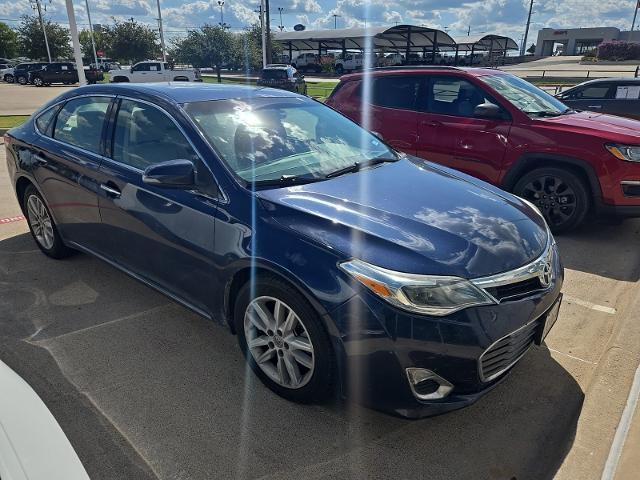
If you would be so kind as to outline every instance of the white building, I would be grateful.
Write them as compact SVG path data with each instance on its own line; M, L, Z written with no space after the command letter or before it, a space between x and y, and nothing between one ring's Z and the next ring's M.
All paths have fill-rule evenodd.
M561 51L560 55L581 55L595 48L604 41L610 41L615 40L640 42L640 31L621 31L617 28L613 27L598 27L592 28L558 29L546 28L539 30L535 53L536 56L549 56Z

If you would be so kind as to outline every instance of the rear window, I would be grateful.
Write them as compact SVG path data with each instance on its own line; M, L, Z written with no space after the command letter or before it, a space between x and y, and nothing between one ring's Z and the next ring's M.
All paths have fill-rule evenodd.
M288 78L286 70L268 69L263 70L261 75L262 79L267 80L283 80Z

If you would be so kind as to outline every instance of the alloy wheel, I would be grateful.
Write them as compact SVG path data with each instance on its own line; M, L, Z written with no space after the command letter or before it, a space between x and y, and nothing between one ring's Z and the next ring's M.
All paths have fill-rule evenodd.
M571 220L577 209L577 198L574 191L562 178L550 175L546 175L535 179L525 185L522 194L523 197L536 205L540 210L551 227L560 226Z
M37 77L34 81L35 86L41 87L43 85L43 81L42 79Z
M18 77L18 83L22 85L26 85L27 81L27 79L25 77L21 76L22 77Z
M49 250L53 248L55 240L52 221L48 212L42 200L36 195L30 195L27 201L28 220L37 241L44 249Z
M261 296L250 302L245 312L244 319L244 329L247 347L259 368L272 380L282 387L290 389L299 389L308 383L313 375L315 362L314 350L307 329L301 319L291 307L279 299L268 296Z

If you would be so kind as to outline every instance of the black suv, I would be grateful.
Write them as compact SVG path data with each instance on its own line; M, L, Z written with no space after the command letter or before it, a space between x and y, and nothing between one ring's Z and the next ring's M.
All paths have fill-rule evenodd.
M39 87L56 83L61 83L67 85L79 82L78 73L74 64L69 62L55 62L48 64L37 70L31 70L29 73L29 82ZM85 74L88 83L93 84L104 78L102 72L95 70L85 70Z
M34 62L32 63L22 63L17 65L14 69L14 81L22 85L26 85L29 81L29 72L34 70L38 70L47 65L47 62Z
M257 85L267 87L282 89L306 95L307 93L307 86L303 75L298 72L295 68L290 65L282 64L271 64L263 68L257 81Z

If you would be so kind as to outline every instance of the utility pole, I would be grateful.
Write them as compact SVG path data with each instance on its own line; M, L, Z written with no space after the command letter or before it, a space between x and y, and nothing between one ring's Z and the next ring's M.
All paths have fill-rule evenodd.
M278 9L280 17L280 23L279 28L281 32L282 30L283 32L284 28L282 17L282 14L284 10L284 8L282 7L278 7Z
M45 26L43 19L41 3L41 0L30 0L31 2L35 2L37 11L38 11L39 19L43 32L46 49L49 63L51 63L52 59ZM44 8L46 13L46 3Z
M66 6L69 23L70 31L73 47L76 66L80 86L87 84L83 65L81 49L79 40L77 27L72 0L66 0Z
M267 63L266 35L265 20L265 0L261 0L261 3L259 7L259 11L261 27L262 47L262 51L263 67L266 67Z
M161 13L160 0L157 0L158 20L160 38L161 46L162 58L163 62L166 62L166 54L163 30L162 18Z
M266 51L267 61L269 64L272 60L271 44L270 27L270 9L269 0L264 0L265 23L266 29Z
M90 35L96 69L98 69L98 62L95 43L93 27L91 19L89 7L88 0L85 0L86 10L88 18Z
M634 30L636 22L638 11L638 10L640 6L640 0L638 0L635 7L633 19L631 27L629 36L629 40L631 40L632 34Z
M342 16L338 14L334 14L332 15L334 18L334 29L337 29L337 18Z
M530 0L530 5L529 9L523 41L521 46L520 53L521 56L524 56L526 52L526 46L531 19L534 0Z

